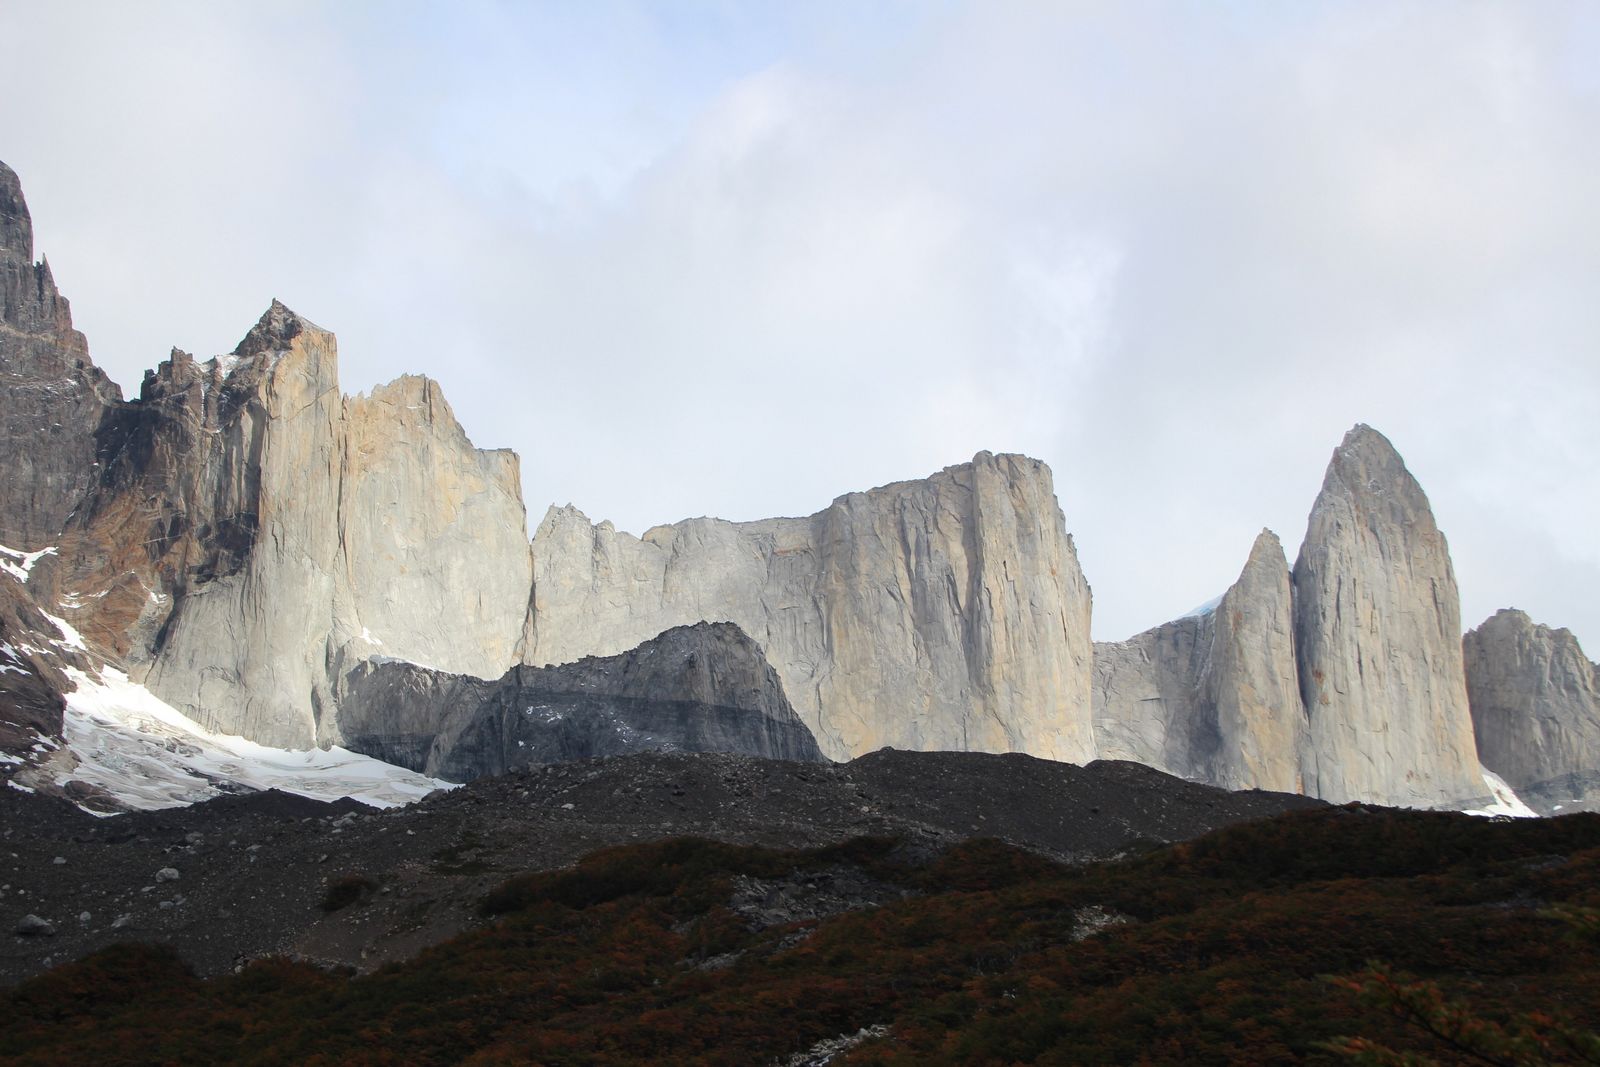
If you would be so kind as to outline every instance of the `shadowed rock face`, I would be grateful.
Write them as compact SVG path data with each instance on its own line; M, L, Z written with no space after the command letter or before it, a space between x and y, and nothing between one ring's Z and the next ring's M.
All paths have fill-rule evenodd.
M582 654L613 654L671 626L703 620L735 622L765 649L800 714L830 758L846 758L881 747L1027 752L1056 759L1086 762L1094 752L1089 710L1090 598L1045 465L1026 457L984 454L925 479L847 495L813 517L740 523L701 518L652 529L638 539L568 508L550 510L534 536L534 600L524 659L532 663L562 662Z
M702 624L670 630L620 655L543 668L518 666L496 681L447 674L401 662L366 661L345 677L338 723L346 744L354 750L447 779L460 781L548 763L644 751L718 751L789 760L822 761L822 753L785 698L780 681L757 645L732 624Z
M1163 624L1127 641L1095 645L1095 724L1101 757L1136 760L1172 773L1232 789L1255 788L1298 792L1304 728L1296 677L1289 572L1277 536L1264 530L1256 541L1242 575L1212 610Z
M15 580L0 573L0 753L17 756L27 751L41 736L60 738L65 701L62 694L72 686L41 650L48 647L43 635L55 631Z
M45 763L60 753L51 753L62 736L66 696L75 686L66 673L69 669L91 671L96 665L91 655L37 605L30 594L29 581L39 557L20 554L9 549L0 549L0 754L13 758L0 760L0 779L5 779L25 764Z
M1535 624L1525 612L1504 608L1464 637L1464 647L1468 691L1480 758L1485 766L1501 776L1528 805L1544 814L1600 809L1600 666L1588 660L1571 631Z
M121 401L120 390L90 361L84 335L72 327L69 302L58 291L47 263L35 263L32 223L16 173L0 162L0 457L0 544L31 551L52 544L71 514L81 505L98 478L96 433L109 412Z
M1446 542L1436 525L1427 498L1387 439L1367 426L1356 426L1336 451L1311 514L1307 534L1293 574L1299 681L1308 716L1307 793L1337 802L1360 800L1407 806L1443 805L1482 795L1462 660L1458 593Z

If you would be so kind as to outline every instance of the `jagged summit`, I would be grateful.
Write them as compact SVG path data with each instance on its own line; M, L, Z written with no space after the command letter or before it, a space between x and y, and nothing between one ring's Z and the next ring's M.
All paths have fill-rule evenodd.
M313 331L324 335L329 332L295 312L275 297L267 310L245 336L233 352L234 357L248 358L265 353L283 351L289 348L295 339L303 333Z
M31 217L17 174L0 161L0 318L5 324L25 333L50 335L56 346L71 352L74 357L86 356L87 346L83 335L72 328L69 302L57 290L48 262L34 262L34 237Z
M0 479L0 543L27 550L52 544L69 517L81 505L95 480L95 436L107 415L122 399L121 391L89 358L86 337L73 327L69 302L58 292L48 263L35 263L32 220L16 173L0 162L0 397L0 457L4 457L4 477Z
M31 217L28 211L18 175L4 162L0 160L0 251L8 256L17 256L31 263L33 251Z

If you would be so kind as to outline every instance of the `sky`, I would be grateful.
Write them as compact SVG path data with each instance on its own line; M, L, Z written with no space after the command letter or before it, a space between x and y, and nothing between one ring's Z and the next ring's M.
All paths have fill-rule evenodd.
M9 87L0 114L0 157L21 175L37 237L96 360L129 393L173 345L202 357L230 351L274 296L339 336L341 386L355 394L409 371L437 379L475 444L518 451L532 525L549 505L571 503L630 532L700 514L739 520L814 513L842 493L925 475L989 449L1045 459L1094 596L1095 638L1119 640L1210 600L1235 580L1261 527L1278 532L1292 561L1332 450L1357 421L1386 433L1428 493L1455 560L1465 627L1512 605L1600 650L1600 4L1581 2L954 2L170 3L0 2Z

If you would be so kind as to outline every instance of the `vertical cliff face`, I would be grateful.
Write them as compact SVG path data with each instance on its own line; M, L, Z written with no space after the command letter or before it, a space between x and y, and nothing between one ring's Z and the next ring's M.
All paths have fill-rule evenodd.
M146 645L132 649L132 659L149 659L145 683L153 692L207 727L283 747L308 747L317 739L319 718L330 697L327 669L339 535L339 487L345 439L333 336L275 302L231 356L214 362L206 371L221 388L212 404L207 386L185 388L181 414L149 412L159 422L198 423L202 431L177 465L144 464L111 506L113 517L123 510L123 500L149 493L147 481L166 486L178 472L189 524L202 520L207 531L194 539L199 545L227 547L193 552L183 546L161 579L172 610ZM151 436L164 437L168 427L158 425Z
M120 390L90 361L84 336L73 328L68 300L59 293L47 262L35 263L32 222L16 173L0 162L0 457L0 544L30 551L50 545L97 481L96 433L108 411L121 401Z
M638 539L589 522L573 509L552 509L534 536L534 606L525 657L531 663L557 663L582 654L612 654L667 627L704 620L735 622L765 648L790 697L828 756L845 759L887 745L914 749L1021 750L1056 759L1084 761L1094 752L1089 712L1089 595L1044 464L1025 458L983 454L929 478L842 497L813 517L738 524L701 519L653 529Z
M339 629L336 640L351 659L375 653L487 678L499 677L514 662L527 614L532 569L517 457L509 451L477 451L458 424L437 382L408 375L347 402L339 503L340 561L334 613Z
M1214 612L1204 612L1167 622L1121 642L1096 642L1093 648L1093 712L1098 754L1101 758L1136 761L1188 779L1208 781L1208 765L1224 741L1217 731L1216 716L1204 688L1214 641Z
M1387 439L1367 426L1356 426L1336 451L1310 517L1307 535L1293 573L1299 679L1308 717L1307 792L1333 801L1364 800L1411 806L1443 805L1482 794L1465 685L1457 588L1444 537L1436 527L1427 498Z
M1306 741L1305 718L1298 686L1291 577L1280 541L1270 530L1261 531L1239 580L1229 589L1215 611L1212 662L1207 683L1216 711L1218 733L1224 740L1212 762L1209 781L1229 789L1254 788L1290 792L1306 792L1301 765Z
M1124 642L1095 644L1095 724L1101 757L1131 759L1174 773L1232 789L1254 788L1300 792L1304 724L1296 675L1289 571L1277 536L1264 530L1257 538L1241 576L1211 610L1169 622Z
M1600 665L1590 662L1570 631L1537 625L1522 611L1508 609L1498 612L1464 638L1467 685L1480 759L1487 768L1500 775L1528 805L1544 814L1600 809Z

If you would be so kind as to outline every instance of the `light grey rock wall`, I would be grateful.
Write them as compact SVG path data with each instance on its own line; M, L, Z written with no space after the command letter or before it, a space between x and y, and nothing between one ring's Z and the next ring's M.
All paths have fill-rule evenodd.
M589 521L573 508L551 509L533 537L534 595L524 659L537 665L618 652L668 627L704 620L734 622L765 648L790 698L828 756L841 760L881 747L1026 752L1081 763L1095 754L1090 715L1090 598L1044 464L1024 457L981 453L971 461L926 478L845 496L810 518L737 523L701 518L651 529L641 539Z
M485 678L497 678L514 663L528 609L532 568L517 456L508 450L476 450L457 422L437 382L409 375L347 401L339 506L340 549L334 610L335 642L348 662L376 653Z
M1212 655L1206 686L1215 710L1218 734L1223 740L1212 760L1207 782L1231 789L1253 788L1289 792L1305 792L1302 767L1306 737L1306 722L1298 684L1291 577L1280 541L1270 530L1263 530L1256 540L1244 570L1213 613Z
M1484 765L1506 780L1524 801L1543 814L1600 809L1600 666L1588 660L1571 631L1535 624L1525 612L1505 608L1468 633L1464 640L1467 686L1479 755Z
M1203 684L1214 641L1213 618L1210 612L1170 621L1121 642L1096 642L1093 651L1093 711L1098 752L1101 759L1130 760L1193 780L1207 780L1212 755L1223 742L1216 730L1215 708L1209 706Z
M1485 793L1478 767L1465 685L1457 587L1444 536L1436 526L1427 498L1388 440L1370 427L1357 425L1336 450L1310 517L1307 535L1293 573L1299 681L1308 716L1307 793L1336 802L1359 800L1419 807L1447 805Z

